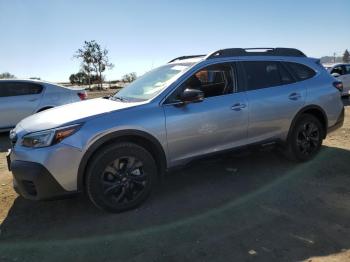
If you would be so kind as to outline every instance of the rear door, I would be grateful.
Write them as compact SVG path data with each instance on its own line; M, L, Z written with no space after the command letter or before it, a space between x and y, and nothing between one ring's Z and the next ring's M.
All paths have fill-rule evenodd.
M242 63L245 72L246 80L247 95L249 107L249 114L248 137L251 143L274 140L279 138L288 132L289 127L293 117L302 107L305 103L306 89L302 87L284 65L278 61L247 61Z
M0 81L0 129L9 128L15 126L19 121L28 116L34 113L38 106L39 105L43 90L43 86L37 83L20 82L12 81Z

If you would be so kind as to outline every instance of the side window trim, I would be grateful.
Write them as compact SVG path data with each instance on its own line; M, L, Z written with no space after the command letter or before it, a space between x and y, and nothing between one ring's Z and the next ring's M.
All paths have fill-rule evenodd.
M237 79L238 85L242 86L241 87L241 92L244 92L249 91L248 88L247 78L246 74L242 61L238 61L237 63L236 61L236 68L238 75Z

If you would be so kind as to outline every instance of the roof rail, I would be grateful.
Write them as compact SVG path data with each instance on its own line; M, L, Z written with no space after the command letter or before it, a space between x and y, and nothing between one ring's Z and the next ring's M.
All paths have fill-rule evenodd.
M238 56L286 56L303 57L307 57L304 53L297 49L291 48L230 48L228 49L222 49L214 52L210 54L206 57L207 60L210 59L225 57Z
M189 56L182 56L175 58L168 62L169 63L179 60L181 60L200 57L204 57L207 55L191 55Z

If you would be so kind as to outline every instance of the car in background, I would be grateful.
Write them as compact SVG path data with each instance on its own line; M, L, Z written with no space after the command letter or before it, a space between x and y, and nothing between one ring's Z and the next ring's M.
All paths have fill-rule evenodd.
M323 65L332 76L333 76L343 83L343 89L342 96L349 96L350 94L350 64L342 63L336 63L332 64L325 64Z
M26 80L10 79L8 80L0 80L0 132L7 131L16 125L21 120L35 113L55 107L66 104L87 99L87 94L85 90L78 88L69 88L42 81L32 80Z

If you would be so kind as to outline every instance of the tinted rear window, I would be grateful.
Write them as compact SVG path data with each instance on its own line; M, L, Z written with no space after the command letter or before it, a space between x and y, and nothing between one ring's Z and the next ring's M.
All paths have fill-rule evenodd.
M350 65L345 65L346 74L350 74Z
M246 73L247 82L247 86L248 90L252 90L270 87L288 84L293 82L291 75L284 69L280 62L272 61L256 61L252 62L242 62Z
M42 91L43 87L39 84L34 83L18 82L0 82L0 97L18 96L40 94Z
M308 79L313 77L316 73L315 71L307 66L298 63L290 62L285 62L285 63L290 69L296 78L296 79L300 81Z

